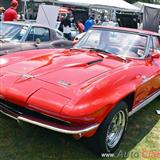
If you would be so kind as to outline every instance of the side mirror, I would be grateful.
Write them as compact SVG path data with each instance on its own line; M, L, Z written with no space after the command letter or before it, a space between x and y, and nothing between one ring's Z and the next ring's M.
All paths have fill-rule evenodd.
M36 44L40 44L41 41L38 37L35 41Z
M152 65L153 60L156 59L160 58L160 53L156 51L157 52L153 51L155 52L152 52L150 57L146 58L146 64L147 66L150 65L148 66Z
M151 56L153 60L154 59L160 58L160 53L158 52L153 52Z

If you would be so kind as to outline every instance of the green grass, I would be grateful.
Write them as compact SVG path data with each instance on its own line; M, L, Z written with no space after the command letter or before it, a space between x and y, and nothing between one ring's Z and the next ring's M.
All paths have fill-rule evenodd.
M0 160L95 160L100 159L94 153L90 151L82 141L76 141L71 137L67 135L56 133L45 129L30 125L25 124L21 128L15 121L8 118L0 114ZM141 153L145 153L145 155L150 151L159 151L159 160L160 158L160 115L157 115L155 112L156 109L160 109L160 96L156 100L134 115L129 119L128 129L126 134L121 144L119 149L116 153L116 155L119 154L119 158L112 158L113 160L128 159L140 160L141 159L150 159L147 157L143 157ZM125 154L129 154L129 157L123 158L121 153ZM158 160L158 158L154 158L154 160ZM101 158L106 159L108 158Z

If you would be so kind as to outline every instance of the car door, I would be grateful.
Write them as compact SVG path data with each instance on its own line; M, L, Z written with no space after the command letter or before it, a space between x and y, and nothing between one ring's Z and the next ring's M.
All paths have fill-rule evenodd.
M150 54L156 54L156 55L159 54L159 57L153 58L153 62L156 68L155 73L156 71L155 76L153 83L153 87L154 91L159 90L160 90L160 37L158 36L152 36L153 42L153 44L154 52ZM151 56L154 57L153 55Z
M146 49L145 54L146 56L144 60L141 60L140 64L141 66L137 72L138 73L137 76L138 85L136 89L135 100L135 106L148 98L155 95L154 94L160 89L159 77L160 69L160 65L159 63L160 59L158 58L153 58L152 55L154 53L154 49L152 37L149 37L148 42L146 45Z

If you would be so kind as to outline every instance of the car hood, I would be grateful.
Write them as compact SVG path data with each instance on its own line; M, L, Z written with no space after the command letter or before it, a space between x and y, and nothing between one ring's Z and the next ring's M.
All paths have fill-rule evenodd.
M0 78L0 82L2 82L0 89L0 95L7 100L22 106L28 106L32 109L46 114L51 113L60 113L64 105L68 103L72 99L73 99L83 85L93 78L95 78L100 75L107 72L112 72L122 66L126 64L126 62L124 62L120 59L117 59L111 56L104 58L98 56L96 52L92 52L84 50L71 50L56 49L52 50L48 50L32 51L32 55L29 51L27 55L26 52L13 54L10 56L3 56L3 58L7 60L7 57L13 59L17 59L11 64L1 68Z
M39 54L20 61L5 67L5 70L16 73L22 77L23 78L30 78L30 77L38 79L47 82L45 83L50 83L58 85L67 86L77 85L86 81L103 73L111 71L116 68L121 66L125 63L124 62L108 56L108 58L103 59L102 57L98 56L96 52L92 52L81 50L53 50L55 51L51 51L44 54Z

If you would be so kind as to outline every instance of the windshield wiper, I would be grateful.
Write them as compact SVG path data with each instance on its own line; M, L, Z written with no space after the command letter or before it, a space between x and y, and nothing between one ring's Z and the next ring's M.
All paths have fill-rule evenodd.
M127 62L127 58L123 56L116 54L114 54L115 56Z
M123 61L127 61L127 58L121 55L114 53L110 51L105 50L97 48L92 47L94 48L84 47L82 47L82 49L87 49L92 50L97 52L101 52L113 55L123 60ZM104 54L104 55L99 53L98 55L104 58L108 57Z
M82 49L88 49L92 51L101 52L110 54L108 53L111 53L102 49L91 47L82 47Z

